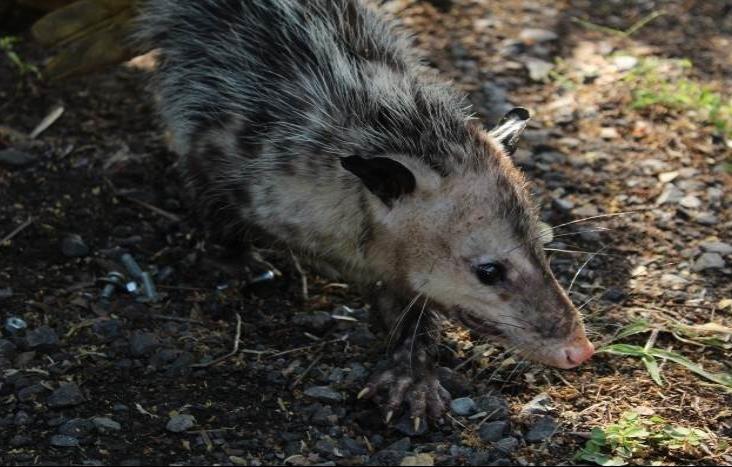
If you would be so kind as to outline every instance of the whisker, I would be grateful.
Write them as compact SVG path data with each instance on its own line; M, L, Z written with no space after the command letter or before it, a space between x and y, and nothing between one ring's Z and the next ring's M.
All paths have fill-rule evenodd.
M576 280L581 272L589 263L593 259L599 254L607 248L607 246L604 246L596 252L590 255L584 263L580 267L575 274L570 283L567 292L568 295L571 294L572 288Z
M410 348L409 360L410 362L410 371L413 370L413 356L414 346L421 320L425 312L426 307L429 299L426 296L423 305L419 315L417 321L414 331Z
M599 295L595 295L586 300L582 305L577 308L577 311L581 311L584 308L591 302L596 299Z
M637 213L644 211L645 210L630 210L632 211L627 211L615 213L602 214L578 219L561 224L555 226L551 226L551 229L556 229L571 225L578 223L596 219L613 217L630 214ZM544 233L549 230L546 228Z
M595 253L589 251L575 250L571 250L552 248L544 248L544 251L556 252L560 253L579 254L594 254L598 256L602 256L615 257L619 258L623 256L609 253L599 253L595 252Z

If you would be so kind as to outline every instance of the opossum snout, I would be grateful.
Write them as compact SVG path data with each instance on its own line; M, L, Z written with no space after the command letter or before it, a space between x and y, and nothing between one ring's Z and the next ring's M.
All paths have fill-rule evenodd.
M545 364L564 369L575 368L591 358L595 350L593 345L582 332L574 337L571 341L549 348L546 357Z

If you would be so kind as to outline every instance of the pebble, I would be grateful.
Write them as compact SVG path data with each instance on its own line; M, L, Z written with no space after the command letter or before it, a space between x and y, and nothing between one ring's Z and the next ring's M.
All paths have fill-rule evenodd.
M662 192L656 200L656 205L661 205L669 203L677 203L684 197L684 193L672 183L667 183Z
M547 42L556 40L558 36L555 32L543 29L533 28L526 28L519 33L519 37L522 42L529 44Z
M577 216L582 218L595 216L599 214L598 208L595 205L588 204L581 207L577 208L572 211L573 215Z
M468 416L473 414L477 411L477 407L475 402L471 398L467 397L463 397L461 398L453 399L450 404L451 410L457 415L464 416Z
M96 321L95 321L92 327L93 332L101 337L106 340L112 340L122 335L122 325L120 321L116 319L101 319Z
M147 355L157 348L160 344L156 335L151 333L145 333L137 331L130 338L130 352L132 356L139 357Z
M70 420L69 420L59 426L58 431L59 434L78 438L89 435L95 428L95 425L90 420L79 418L75 418Z
M658 178L661 183L668 183L672 181L678 177L679 173L678 171L672 171L668 172L659 173Z
M57 447L75 447L79 446L79 440L75 437L64 435L53 435L50 440L50 444Z
M607 140L612 139L616 139L620 137L620 135L617 129L613 127L603 127L600 131L600 137Z
M37 160L36 156L23 151L18 150L11 148L0 150L0 164L12 167L23 167L31 164Z
M517 450L519 446L519 441L514 437L509 436L498 441L494 443L494 447L501 452L505 454L509 454Z
M679 204L684 207L690 209L694 209L699 208L702 204L701 200L697 197L692 195L687 195L679 200Z
M720 269L725 267L725 261L719 253L707 252L701 255L694 263L692 267L692 271L698 272L703 271L709 269Z
M613 57L612 62L616 69L620 72L628 71L634 68L638 63L638 59L635 57L627 55L620 55Z
M414 429L414 421L408 414L404 414L397 423L394 428L401 433L407 436L419 436L423 435L428 432L429 427L426 420L421 421L420 425L416 431Z
M26 344L30 350L46 351L51 351L56 350L59 346L59 339L55 330L47 326L41 326L28 332L25 338Z
M712 226L718 224L719 221L717 216L711 212L702 212L695 215L694 220L698 223L704 225Z
M544 441L555 433L557 429L557 422L553 417L545 416L538 419L531 427L524 437L526 441L532 443Z
M172 416L166 425L166 430L174 433L178 433L183 432L195 426L196 420L194 416L187 414L177 414L179 415Z
M487 421L504 420L508 417L509 410L507 402L502 397L490 395L484 395L477 399L476 403L480 411L488 413Z
M10 356L14 355L17 350L17 346L11 341L6 339L0 339L0 355L5 355Z
M414 456L408 456L403 458L399 466L434 466L434 460L433 456L427 453L420 453Z
M572 201L565 198L553 198L552 202L552 206L556 209L561 212L566 213L570 212L575 206L575 205Z
M525 65L529 73L530 79L534 81L543 81L547 79L551 70L555 67L552 63L542 60L534 58L530 58L525 60Z
M623 290L614 287L610 287L603 293L602 298L607 301L614 303L619 303L623 301L628 295Z
M496 442L503 438L505 433L508 429L508 422L504 421L495 421L486 423L481 426L478 433L481 440L485 442Z
M316 312L302 313L298 313L293 316L292 321L295 325L303 326L316 331L322 330L331 323L332 317L330 313L323 311L314 311Z
M541 393L536 396L530 401L522 407L520 414L523 416L528 415L545 415L550 413L553 409L553 402L550 396L546 393Z
M36 395L37 396L46 392L47 390L45 387L39 384L33 384L20 389L17 393L17 397L19 401L24 402L29 402L36 399Z
M704 242L699 245L704 251L713 253L717 253L721 255L725 255L732 254L732 245L722 242Z
M18 447L22 447L30 445L34 440L29 436L18 434L11 438L9 442L10 446L18 448Z
M661 285L668 287L686 284L688 280L678 275L667 273L665 273L661 276L660 281Z
M100 433L105 433L113 431L121 431L121 425L117 422L110 418L106 417L94 417L91 421Z
M69 384L63 384L50 395L47 400L48 406L52 408L60 408L74 406L78 405L84 402L84 397L80 389L76 384L71 383Z
M307 396L319 401L329 403L339 403L343 401L343 396L337 391L328 386L314 386L305 390L304 393Z
M77 234L70 234L62 239L61 246L62 253L66 256L74 258L87 256L89 253L89 247L85 243L81 236Z

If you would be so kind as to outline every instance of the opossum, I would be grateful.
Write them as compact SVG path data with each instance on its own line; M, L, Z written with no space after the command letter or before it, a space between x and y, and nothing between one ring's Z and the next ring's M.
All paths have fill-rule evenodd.
M137 43L159 50L155 84L161 114L190 186L205 209L265 231L291 247L335 265L357 284L383 283L380 295L381 313L395 340L392 368L373 377L358 397L382 396L388 421L405 401L417 426L426 417L441 417L451 397L438 381L434 365L439 315L451 319L480 335L514 347L533 360L561 368L574 368L594 354L579 313L553 276L545 256L537 209L526 187L526 180L510 159L530 115L526 109L514 108L490 131L472 117L465 98L424 66L407 33L362 0L147 0L143 5L135 36Z

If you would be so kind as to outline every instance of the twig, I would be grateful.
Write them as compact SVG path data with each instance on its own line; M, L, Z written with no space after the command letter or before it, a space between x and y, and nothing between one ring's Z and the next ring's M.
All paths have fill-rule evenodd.
M316 356L310 364L296 379L290 386L290 390L291 389L295 388L317 363L321 360L323 356L322 350L321 348L321 352Z
M19 226L7 235L0 241L0 246L11 240L21 232L33 223L33 218L29 217L26 221Z
M125 199L148 209L153 212L174 222L180 222L181 220L180 216L174 214L155 206L141 200L136 199L131 197L122 195L121 197Z
M56 122L63 114L65 110L63 106L58 106L53 109L49 113L36 127L29 135L30 139L35 139L43 132Z
M238 351L241 333L241 326L242 322L240 314L236 312L237 324L236 333L233 347L232 351L209 362L196 364L191 365L191 367L198 368L206 368L217 364L229 358L237 353Z
M303 302L307 302L309 298L307 276L302 268L298 259L290 249L290 254L294 264L295 268L299 274L301 278L301 291Z
M331 340L320 343L313 344L279 352L271 355L268 357L273 358L278 357L292 353L300 351L307 350L311 349L320 345L325 345L341 341L345 341L348 336L347 334L336 339Z
M151 314L148 315L151 319L164 320L189 323L201 325L207 324L205 322L198 320L187 318L182 317L170 316L159 314Z

